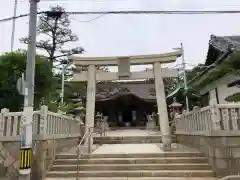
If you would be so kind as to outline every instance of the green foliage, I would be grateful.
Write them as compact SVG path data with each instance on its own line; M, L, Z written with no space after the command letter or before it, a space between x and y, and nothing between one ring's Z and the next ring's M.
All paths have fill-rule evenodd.
M84 102L76 102L76 99L82 98L80 99L85 99L86 95L86 91L87 85L85 82L79 83L81 82L76 83L72 82L68 82L65 87L65 91L64 100L66 104L66 108L65 112L74 112L74 109L77 108L85 108L85 106Z
M16 85L18 78L20 78L22 73L25 72L26 60L26 52L22 52L18 52L6 53L0 56L0 72L1 70L0 77L0 108L7 108L13 111L20 111L23 105L23 97L19 94L17 90ZM39 108L40 105L43 98L49 100L54 90L54 86L55 80L54 82L53 75L51 65L44 57L37 55L36 57L35 80L35 95L34 100L35 104L35 108Z
M231 102L240 102L240 92L239 92L237 93L236 93L227 97L228 98L225 98L226 101Z
M58 106L57 110L59 110L63 112L68 113L74 114L76 110L75 110L76 108L81 109L82 109L83 113L85 110L85 108L84 108L82 103L78 103L70 102L69 103L61 104Z

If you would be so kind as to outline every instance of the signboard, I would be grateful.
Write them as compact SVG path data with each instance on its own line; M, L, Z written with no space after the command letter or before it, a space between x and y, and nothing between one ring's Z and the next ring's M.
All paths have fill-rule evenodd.
M19 165L20 170L30 169L31 168L32 158L32 148L21 148L20 151L20 167Z

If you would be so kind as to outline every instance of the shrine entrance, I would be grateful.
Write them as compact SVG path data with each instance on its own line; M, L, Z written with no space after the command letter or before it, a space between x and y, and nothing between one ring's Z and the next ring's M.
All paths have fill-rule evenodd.
M162 137L162 142L165 147L171 147L172 138L171 131L169 124L168 114L166 100L163 78L166 77L178 77L178 72L179 71L167 68L162 68L162 64L167 63L175 62L177 58L182 55L182 51L178 49L178 51L162 54L145 55L133 56L126 56L118 57L120 56L110 57L91 57L73 56L69 58L73 61L76 67L76 72L73 76L73 81L77 81L79 82L84 81L88 81L87 88L86 118L85 120L86 126L86 131L88 131L90 127L94 127L95 113L96 91L96 86L97 82L102 81L114 81L123 80L127 81L141 79L154 79L157 104L159 118L160 129ZM154 69L145 71L133 72L130 71L130 65L147 65L152 64ZM118 72L105 72L97 70L96 66L118 66ZM124 112L126 119L130 119L130 111L126 111ZM87 71L81 71L83 66L88 66Z
M147 114L151 114L152 112L156 112L156 100L147 101L136 96L137 95L131 94L119 94L119 95L114 97L114 98L105 99L104 101L97 101L96 104L96 111L102 113L103 115L108 117L107 121L109 125L110 128L121 127L137 127L144 128L147 122Z
M123 127L136 126L137 124L137 103L139 100L138 98L133 95L126 95L122 96L119 96L116 100L116 105L118 110L117 111L116 115L118 123L118 125Z

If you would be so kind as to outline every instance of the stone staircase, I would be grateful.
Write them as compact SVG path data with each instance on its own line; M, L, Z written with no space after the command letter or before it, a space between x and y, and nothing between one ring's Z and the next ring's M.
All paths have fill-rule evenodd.
M73 179L79 176L81 180L87 179L90 180L134 180L140 179L153 180L184 180L188 177L191 177L191 180L215 180L214 173L209 165L207 160L201 153L195 152L176 152L171 152L158 153L130 154L92 154L84 155L78 162L76 155L66 154L61 154L57 155L56 159L52 168L47 175L47 180L54 179ZM77 174L77 163L79 163L79 174Z
M143 144L150 143L160 143L161 141L161 136L159 135L150 135L146 136L142 135L144 136L110 136L94 137L94 144L136 144L145 143ZM172 142L175 143L176 143L176 137L174 134L172 137Z

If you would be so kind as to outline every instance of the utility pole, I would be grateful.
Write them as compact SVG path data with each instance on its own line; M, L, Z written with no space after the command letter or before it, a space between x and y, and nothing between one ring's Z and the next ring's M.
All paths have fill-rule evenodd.
M188 90L187 82L186 69L186 65L184 55L184 50L183 43L181 43L182 57L182 62L184 77L184 87L186 98L185 96L186 110L189 111L189 102L187 94Z
M33 117L34 95L34 90L35 66L36 44L36 36L37 14L37 3L41 0L30 0L29 31L29 40L27 56L26 73L25 77L26 77L24 84L24 101L23 120L22 118L21 123L20 134L21 140L20 153L21 151L20 157L19 176L19 180L30 180L31 167L32 161L32 129Z
M13 50L14 46L15 32L16 19L14 18L13 19L12 24L12 28L11 43L11 53ZM17 17L16 16L17 8L17 0L15 0L14 5L13 17Z
M62 76L61 89L61 103L63 106L64 100L64 88L65 74L65 66L63 63L62 72Z

